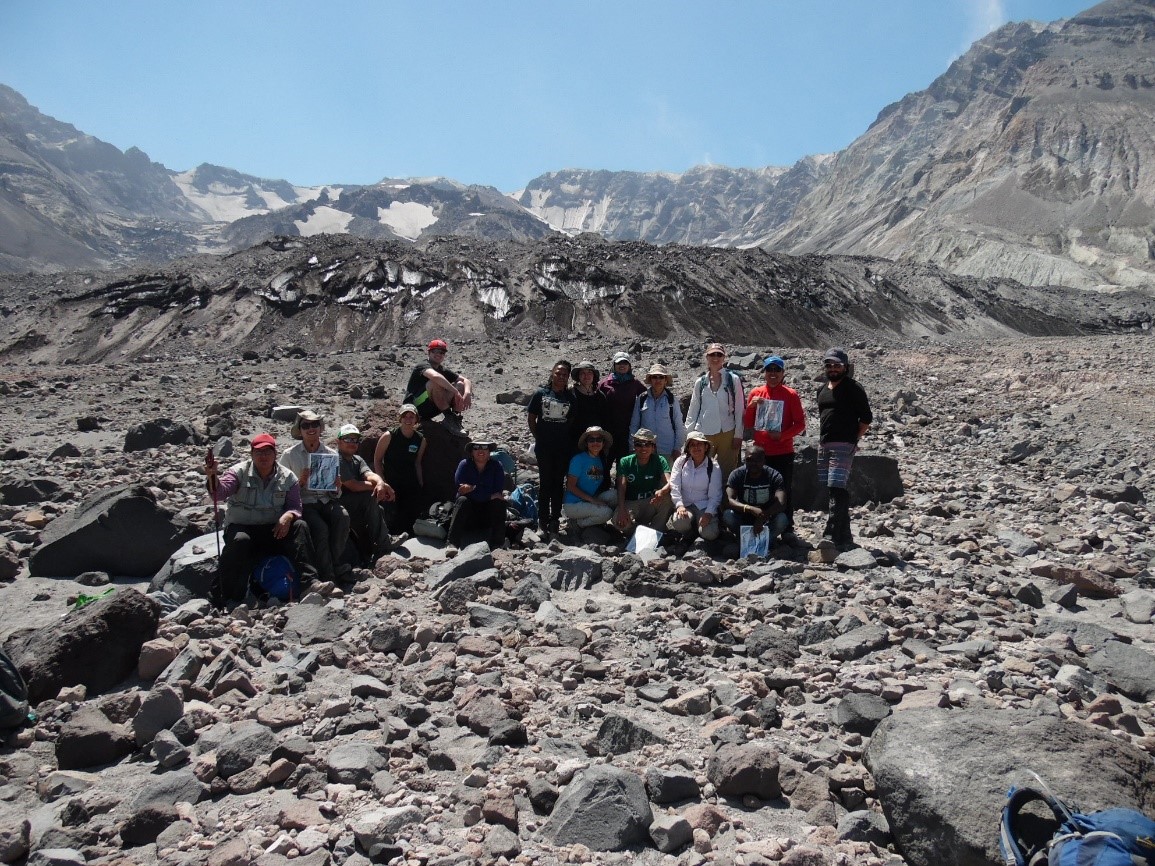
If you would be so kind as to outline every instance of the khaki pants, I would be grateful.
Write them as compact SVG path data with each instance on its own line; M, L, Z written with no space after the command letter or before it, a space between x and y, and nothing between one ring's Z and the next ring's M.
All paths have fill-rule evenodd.
M724 488L731 472L736 469L740 461L740 447L735 445L734 438L734 431L730 430L707 436L714 448L719 465L723 473L722 479Z
M657 531L664 531L673 508L672 499L668 496L664 496L657 506L651 505L648 499L625 502L630 517L632 526L625 528L632 531L632 527L641 524L645 525Z
M596 496L596 502L581 501L576 503L563 504L562 509L568 521L576 526L583 528L605 524L611 520L617 501L617 492L611 489Z
M705 512L696 506L691 504L686 506L689 513L683 517L674 516L670 521L669 528L679 533L689 540L697 536L707 541L712 541L718 538L720 530L720 519L718 514L712 515L710 522L703 527L699 527L699 519Z

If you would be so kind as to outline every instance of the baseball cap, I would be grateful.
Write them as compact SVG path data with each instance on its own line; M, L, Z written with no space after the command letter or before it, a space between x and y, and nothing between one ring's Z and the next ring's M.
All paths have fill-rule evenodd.
M360 436L360 429L354 424L349 423L343 425L339 428L338 435L339 439L344 438L347 436Z
M256 435L251 441L250 446L251 450L270 449L276 450L276 440L271 434L264 433Z
M438 349L447 350L447 344L444 340L438 339L434 339L429 342L427 349L428 350Z
M785 360L779 356L772 356L765 359L763 363L763 370L767 369L772 366L776 366L783 370L785 369Z

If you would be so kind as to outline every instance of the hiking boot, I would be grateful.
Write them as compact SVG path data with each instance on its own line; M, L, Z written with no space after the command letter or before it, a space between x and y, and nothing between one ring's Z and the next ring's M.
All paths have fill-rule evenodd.
M793 530L789 529L781 534L780 539L781 544L791 547L799 547L803 545L800 540Z
M441 423L449 430L459 433L463 432L463 419L461 415L452 410L448 410L443 413L443 419Z

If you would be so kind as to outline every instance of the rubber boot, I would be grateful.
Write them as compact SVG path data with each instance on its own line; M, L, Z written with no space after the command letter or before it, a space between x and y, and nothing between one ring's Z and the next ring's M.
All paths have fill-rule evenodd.
M823 502L828 515L822 534L824 539L834 540L836 517L836 509L835 488L826 487L826 495Z
M831 488L832 506L831 521L832 533L832 540L841 549L848 549L854 546L851 528L849 510L849 491L842 488Z

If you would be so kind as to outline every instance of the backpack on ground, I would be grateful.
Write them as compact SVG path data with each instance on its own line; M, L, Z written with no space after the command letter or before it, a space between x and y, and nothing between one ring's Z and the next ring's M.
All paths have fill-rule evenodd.
M516 461L512 453L505 449L495 449L491 454L491 459L497 460L503 468L506 489L511 490L515 488L517 484L517 479L518 469Z
M509 498L510 505L517 511L519 518L536 522L539 516L537 500L537 492L533 484L525 483L514 488L511 492Z
M1006 866L1155 866L1155 821L1132 809L1115 808L1084 814L1074 811L1053 795L1029 787L1019 788L1011 787L1000 818L999 847ZM1023 807L1033 802L1041 802L1051 811L1053 820L1022 813Z
M27 687L23 677L13 660L2 650L0 650L0 729L8 729L18 727L24 724L28 717L29 712Z
M440 502L431 504L428 513L428 517L416 520L414 524L414 534L420 536L437 540L443 540L447 538L449 525L452 519L454 502Z
M295 601L301 597L302 587L300 578L291 560L282 555L267 556L259 562L253 573L252 580L255 595L267 597L274 597L284 601Z

